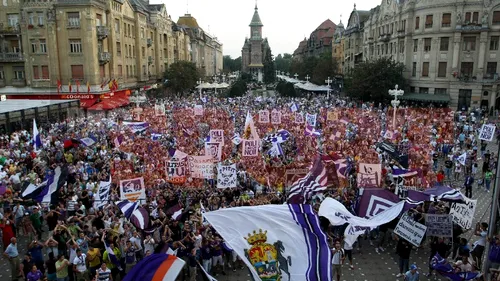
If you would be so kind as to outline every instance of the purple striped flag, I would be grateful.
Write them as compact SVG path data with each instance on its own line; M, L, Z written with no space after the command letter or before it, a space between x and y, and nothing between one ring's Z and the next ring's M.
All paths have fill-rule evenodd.
M328 180L327 171L320 157L316 157L315 161L309 172L305 177L300 179L296 181L290 189L288 199L288 204L305 204L307 200L311 199L314 194L321 191L326 190Z

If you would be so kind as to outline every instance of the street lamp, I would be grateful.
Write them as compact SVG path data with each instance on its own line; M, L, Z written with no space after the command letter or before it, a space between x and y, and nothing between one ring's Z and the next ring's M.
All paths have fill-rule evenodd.
M297 80L299 75L296 73L294 75L295 80Z
M226 74L222 74L222 82L226 82L225 81Z
M202 89L201 84L202 86L203 82L201 79L201 77L197 83L199 86L199 97L201 101L202 98Z
M311 78L308 74L305 78L308 83L310 78Z
M286 74L289 78L290 74L288 71Z
M325 84L326 82L328 86L327 93L327 97L329 100L330 92L330 83L331 83L334 81L330 79L330 78L329 76L327 80L325 80Z
M397 129L396 128L396 115L397 107L399 106L400 102L398 99L398 96L402 96L404 94L404 90L398 89L398 85L395 85L395 89L391 90L388 91L389 95L390 95L394 96L394 100L391 101L391 105L392 105L394 109L393 116L393 130Z

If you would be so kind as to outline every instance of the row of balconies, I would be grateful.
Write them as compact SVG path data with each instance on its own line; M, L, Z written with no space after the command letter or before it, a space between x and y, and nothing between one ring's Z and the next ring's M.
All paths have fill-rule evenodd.
M23 77L22 79L15 78L10 80L10 84L9 85L16 87L25 87L26 85L26 81ZM0 87L5 87L7 84L5 79L0 79Z
M21 33L21 29L19 24L13 25L5 25L4 23L0 23L0 34L9 35L9 34L14 35L18 35Z
M0 62L23 62L24 60L24 58L22 54L20 53L0 53Z

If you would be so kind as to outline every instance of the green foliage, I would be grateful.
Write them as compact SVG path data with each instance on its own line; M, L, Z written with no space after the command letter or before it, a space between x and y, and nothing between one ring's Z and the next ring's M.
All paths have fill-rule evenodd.
M336 60L332 58L331 52L324 52L321 56L317 57L313 56L307 57L302 61L298 60L293 60L290 66L290 73L293 74L297 73L300 79L304 79L308 74L311 82L319 85L323 85L328 77L332 78L336 75L337 65Z
M273 59L271 49L268 47L265 53L265 56L263 62L263 82L266 84L270 84L274 82L276 77L274 60Z
M191 89L195 87L200 76L200 74L194 63L186 61L179 61L170 65L170 66L164 75L168 81L166 85L170 90L176 93L182 94Z
M225 56L223 56L223 71L226 73L228 73L241 70L241 60L242 62L241 56L235 59L232 59L231 56L227 55Z
M297 97L298 95L296 90L295 89L293 84L288 82L283 81L279 81L276 87L276 91L282 96L287 97Z
M352 97L365 101L381 102L385 103L388 102L393 98L388 94L388 90L393 89L397 83L402 90L406 87L407 82L403 75L405 69L404 65L387 58L380 58L378 60L363 62L355 66L351 73L348 74L345 83L346 92Z
M284 73L290 72L290 68L292 63L292 55L287 53L283 54L279 54L275 59L275 64L276 70L286 72Z
M236 82L232 84L231 88L228 93L228 97L234 97L243 96L246 94L247 88L247 82L240 78Z

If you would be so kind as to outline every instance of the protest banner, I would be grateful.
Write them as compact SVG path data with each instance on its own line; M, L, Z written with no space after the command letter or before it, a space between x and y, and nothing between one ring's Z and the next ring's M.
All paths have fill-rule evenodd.
M167 182L174 184L184 184L186 181L186 158L172 158L171 160L167 161L166 162L166 168Z
M154 110L155 114L155 116L164 116L166 111L165 106L165 104L155 104Z
M270 114L268 110L262 110L260 111L259 112L259 123L268 123L270 122L270 118L269 116Z
M295 123L298 124L303 124L304 122L304 117L302 113L300 112L295 112L294 115L295 119Z
M217 175L217 188L229 188L236 187L237 183L237 173L236 164L228 165L223 165L219 162L217 169L218 174Z
M141 201L146 199L145 190L144 179L145 178L141 177L140 178L136 178L123 180L120 181L120 199L123 200L128 200L132 202L136 202L137 200L141 200Z
M405 213L401 218L398 223L395 229L394 228L394 233L403 238L412 244L417 247L419 246L426 232L427 227L426 226L415 221L412 217Z
M271 116L271 123L274 124L281 124L281 112L275 109L273 111L272 109Z
M286 187L290 187L291 186L298 180L304 177L308 174L309 170L310 169L287 169L285 174L286 182L285 181Z
M224 144L224 130L210 130L209 134L210 138L210 142L220 143Z
M452 237L453 230L452 227L452 219L450 215L438 214L427 214L426 217L427 234L428 236L447 237Z
M243 148L242 146L243 151L242 156L247 156L249 157L258 156L259 148L259 140L243 140Z
M381 164L375 164L359 163L359 171L357 175L357 182L359 187L379 187L381 184L382 172L382 168Z
M477 200L472 200L465 197L466 203L452 203L450 213L453 219L453 222L456 223L465 229L471 229L473 222Z
M203 116L204 112L204 110L203 105L195 105L194 110L194 114L197 116Z
M221 161L222 151L222 143L214 142L206 142L205 145L205 155L208 156L209 156L217 160L217 161Z
M338 115L337 112L333 111L328 111L327 114L327 121L334 121L338 119Z
M491 141L492 141L495 135L496 126L492 124L483 124L480 130L479 137L480 140Z
M312 127L315 127L316 124L317 114L311 114L307 113L306 116L306 125L308 125Z
M209 179L214 179L214 159L210 156L204 155L206 156L188 156L189 167L190 169L190 174L192 178Z

